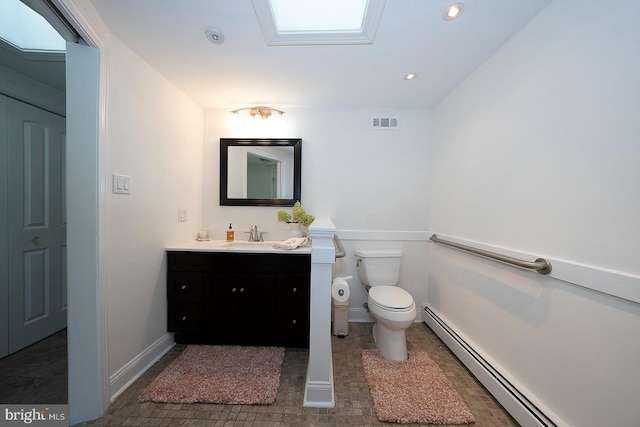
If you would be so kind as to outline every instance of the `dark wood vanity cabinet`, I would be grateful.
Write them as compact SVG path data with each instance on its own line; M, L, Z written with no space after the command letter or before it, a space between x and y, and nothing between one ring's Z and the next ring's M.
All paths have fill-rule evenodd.
M309 347L310 254L290 254L168 251L167 297L168 301L168 330L174 334L177 343L237 344L272 345L295 347Z

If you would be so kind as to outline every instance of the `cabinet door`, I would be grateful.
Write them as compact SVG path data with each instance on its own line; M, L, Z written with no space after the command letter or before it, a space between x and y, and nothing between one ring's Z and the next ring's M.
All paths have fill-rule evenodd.
M275 275L253 274L213 274L208 276L212 302L211 325L211 330L215 335L226 336L231 338L254 337L260 338L270 336L275 328L275 319L276 283Z

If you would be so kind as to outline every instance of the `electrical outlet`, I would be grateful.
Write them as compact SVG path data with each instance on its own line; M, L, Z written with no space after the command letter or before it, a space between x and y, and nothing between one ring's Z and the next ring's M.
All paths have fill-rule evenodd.
M187 209L181 208L178 211L178 221L181 222L186 222L187 220Z

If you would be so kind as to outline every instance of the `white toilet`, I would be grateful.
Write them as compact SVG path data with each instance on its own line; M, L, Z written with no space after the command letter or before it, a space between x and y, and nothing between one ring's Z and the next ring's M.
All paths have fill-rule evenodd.
M402 255L402 249L370 249L368 250L356 250L355 255L357 266L357 273L360 280L366 287L368 292L368 307L376 322L373 328L373 336L376 346L386 360L407 360L407 352L405 330L414 322L416 315L416 307L412 296L405 290L397 286L399 277Z

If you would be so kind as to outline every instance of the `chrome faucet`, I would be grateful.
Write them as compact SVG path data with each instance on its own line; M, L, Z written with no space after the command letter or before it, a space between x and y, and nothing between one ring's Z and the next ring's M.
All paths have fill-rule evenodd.
M255 224L251 226L250 230L249 241L254 242L262 242L263 238L262 233L258 231L258 227Z

